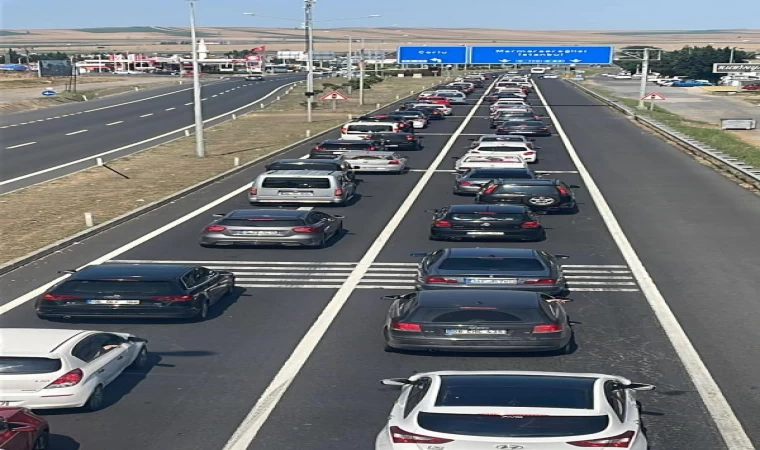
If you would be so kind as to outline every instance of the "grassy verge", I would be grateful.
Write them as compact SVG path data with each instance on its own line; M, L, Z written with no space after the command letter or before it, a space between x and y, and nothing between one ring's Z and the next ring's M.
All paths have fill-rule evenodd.
M0 90L7 89L15 89L26 88L43 87L53 85L59 85L68 83L69 79L68 77L56 77L34 78L18 78L0 77ZM127 79L120 77L77 77L77 84L101 83L110 82L124 81Z
M17 237L0 240L0 263L15 259L85 229L84 212L92 213L96 223L104 222L233 168L233 161L237 156L241 164L259 158L306 137L307 129L313 135L346 122L349 114L356 115L375 109L376 104L385 104L425 88L438 79L390 78L365 91L365 106L358 105L358 95L352 95L348 101L339 102L338 110L333 112L328 104L320 105L314 110L312 123L306 123L304 101L304 86L300 85L288 94L282 94L279 101L265 108L211 128L206 133L207 158L199 159L194 156L194 137L182 138L141 153L134 154L109 163L110 167L130 177L125 179L104 168L96 167L49 182L0 196L0 235ZM13 230L28 230L21 235ZM316 87L322 87L318 80Z
M636 111L640 115L650 117L672 128L720 151L740 159L746 163L756 167L760 167L760 147L744 140L738 133L721 130L718 126L700 121L688 119L655 105L654 111L644 110ZM583 83L586 87L608 98L616 100L632 108L637 108L638 100L630 98L620 97L610 90L602 88L593 83Z

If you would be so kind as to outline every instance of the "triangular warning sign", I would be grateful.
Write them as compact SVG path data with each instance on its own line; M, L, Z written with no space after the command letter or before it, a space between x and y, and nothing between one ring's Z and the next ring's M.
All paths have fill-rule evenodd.
M321 96L319 100L346 100L348 99L345 95L338 91L332 91Z
M665 97L660 94L656 92L651 92L642 98L642 100L665 100Z

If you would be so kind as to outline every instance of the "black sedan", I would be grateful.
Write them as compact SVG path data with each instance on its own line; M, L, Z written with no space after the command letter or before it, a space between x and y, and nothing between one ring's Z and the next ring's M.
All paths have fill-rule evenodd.
M516 122L503 122L494 125L497 129L497 134L514 134L536 136L551 136L550 126L539 120L530 120L532 121Z
M385 151L386 148L381 141L373 139L353 140L330 139L315 143L310 152L309 159L336 158L340 155L348 151L356 150L377 151Z
M406 108L406 110L411 112L414 111L418 111L426 115L429 120L443 120L446 118L439 109L434 107L427 107L419 105L411 108Z
M509 205L453 205L432 211L434 215L430 227L430 240L508 240L541 241L546 238L545 231L537 216L527 206Z
M383 330L387 351L406 350L428 350L484 352L488 351L514 352L560 351L565 354L572 350L573 331L563 304L571 299L558 299L541 293L498 290L482 290L466 293L455 290L426 291L383 297L394 301L389 310Z
M447 248L428 253L413 253L412 256L422 257L418 270L416 285L417 290L447 289L496 289L525 290L557 295L567 290L567 284L558 260L567 258L567 255L553 255L541 250L514 248Z
M371 134L371 139L382 142L385 149L390 150L410 150L415 151L422 150L423 147L422 142L423 137L410 133L400 132L396 133L390 132L381 132Z
M36 313L42 319L79 317L84 318L106 317L133 318L153 317L158 318L192 318L203 321L208 317L210 308L235 289L235 279L233 273L225 271L216 271L200 266L152 264L104 264L86 267L78 271L65 271L73 274L50 289L36 300Z
M456 195L477 195L483 186L494 180L504 179L517 180L525 179L530 180L539 178L539 176L531 170L527 168L509 168L505 169L495 168L475 168L461 174L455 174L455 178L453 192Z
M567 185L563 181L554 179L518 180L499 179L488 181L476 195L475 203L498 204L516 204L525 205L538 212L557 212L569 214L574 214L578 212L578 206L572 188L578 188L578 185Z

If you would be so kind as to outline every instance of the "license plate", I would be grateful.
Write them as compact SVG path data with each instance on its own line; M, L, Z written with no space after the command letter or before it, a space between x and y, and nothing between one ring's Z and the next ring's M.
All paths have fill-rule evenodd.
M341 151L335 151L331 153L334 155L341 155L345 152Z
M465 281L466 284L517 284L517 279L494 279L472 278L466 278Z
M276 231L261 231L249 230L245 230L243 231L237 231L233 232L233 234L238 235L247 235L268 236L277 235L280 233Z
M0 406L10 406L11 401L0 401Z
M500 335L504 335L508 334L508 330L478 330L456 329L446 329L444 334L451 335L462 335L460 334L469 335L473 334L480 335L490 335L495 334Z
M314 194L310 192L281 192L278 194L286 196L311 196Z
M110 305L136 305L140 304L140 300L87 300L87 304Z
M467 232L468 235L502 235L505 233L501 232L485 232L477 231L473 231L471 232Z

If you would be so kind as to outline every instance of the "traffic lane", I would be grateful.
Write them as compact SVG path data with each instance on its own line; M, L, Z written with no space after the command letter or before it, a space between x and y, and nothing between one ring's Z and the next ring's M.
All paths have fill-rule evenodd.
M251 407L254 399L261 395L300 339L321 312L334 291L322 290L299 292L283 289L262 289L244 291L240 290L213 310L211 318L203 323L162 320L98 320L54 322L37 319L31 306L16 309L0 317L0 327L17 327L100 330L131 333L148 339L151 365L147 371L126 373L106 388L107 407L96 413L67 410L40 412L50 423L53 430L78 442L82 449L130 450L136 448L148 450L221 448ZM56 442L53 438L50 445L56 449Z
M377 433L385 423L392 405L398 395L398 390L379 386L382 378L410 376L419 372L443 370L509 370L591 372L611 373L629 377L635 381L656 384L658 391L640 394L644 412L643 421L647 428L652 450L699 448L725 449L688 377L678 362L668 340L641 296L621 292L600 296L593 293L580 293L573 295L577 302L567 305L568 314L577 322L574 326L578 347L573 354L557 356L526 354L483 354L419 353L399 354L383 352L382 326L391 302L380 297L394 291L367 290L354 293L285 394L249 448L260 450L299 450L306 441L313 448L351 449L371 447Z
M682 152L568 86L547 84L544 93L551 102L588 105L581 120L575 107L557 107L555 111L586 165L605 194L636 251L726 397L754 443L760 446L760 429L756 425L760 416L760 398L755 375L760 369L760 347L736 344L760 340L760 332L755 325L760 319L760 304L756 301L760 280L756 274L760 244L755 233L760 227L760 210L756 196ZM588 134L583 120L593 120L598 125L594 134ZM609 171L612 163L627 170Z
M3 161L3 166L0 170L1 180L8 180L49 168L149 139L191 125L193 121L193 106L180 104L176 107L165 108L158 111L141 114L138 110L129 117L123 116L100 120L96 123L82 123L80 128L69 131L72 135L65 133L44 135L24 138L28 143L32 138L36 144L17 148L0 149L0 157ZM237 94L230 93L222 96L211 97L218 94L208 94L207 101L203 101L204 117L208 119L245 105L265 96L278 86L274 83L264 87L244 88ZM114 153L103 159L108 160L123 156L125 153ZM126 153L132 153L141 149L132 146Z
M309 153L311 143L297 146L280 154L266 158L242 171L165 205L158 209L140 216L111 229L24 266L0 277L0 283L5 287L0 294L0 305L20 297L46 283L59 277L58 270L80 267L106 254L124 247L148 234L163 227L167 224L177 221L199 209L208 205L249 183L256 175L264 170L265 165L280 159L300 158ZM434 145L429 142L428 147L420 152L409 152L416 160L430 150L435 151ZM193 246L200 228L192 227L186 233L193 237ZM218 205L210 210L200 214L207 217L223 205ZM326 134L322 139L338 136L337 131ZM148 244L157 240L163 234L160 233L148 240ZM451 123L446 119L441 125ZM327 210L338 212L341 208ZM204 220L201 226L208 223ZM188 244L182 243L181 248ZM449 119L453 122L457 119Z

